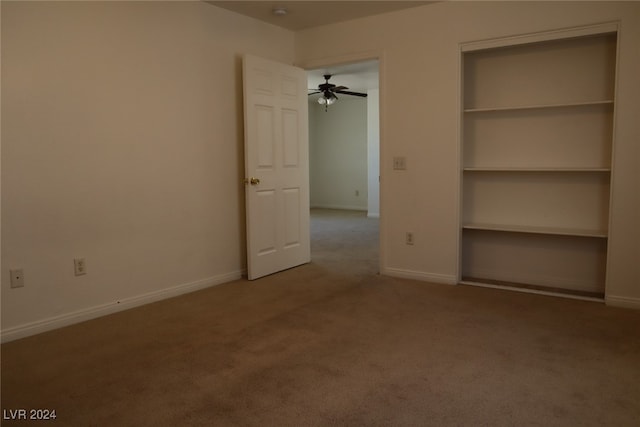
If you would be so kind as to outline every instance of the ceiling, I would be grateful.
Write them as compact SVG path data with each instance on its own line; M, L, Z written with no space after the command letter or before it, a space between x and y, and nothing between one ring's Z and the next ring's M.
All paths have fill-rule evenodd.
M322 1L318 0L296 1L274 1L270 0L254 1L237 0L233 1L224 1L212 0L207 3L278 26L294 31L334 23L425 5L434 1L417 1L389 0L385 1L373 0ZM323 75L332 74L331 83L348 87L350 91L361 92L378 88L379 72L377 59L357 63L336 65L308 71L308 88L312 89L325 82ZM283 16L279 16L272 13L275 8L285 8L288 13ZM309 98L314 100L321 95L314 95Z
M273 1L269 0L257 1L246 1L242 0L230 1L221 1L213 0L206 2L277 26L295 31L313 27L365 17L428 4L433 1L308 1ZM275 8L283 8L287 10L287 15L279 16L272 13Z

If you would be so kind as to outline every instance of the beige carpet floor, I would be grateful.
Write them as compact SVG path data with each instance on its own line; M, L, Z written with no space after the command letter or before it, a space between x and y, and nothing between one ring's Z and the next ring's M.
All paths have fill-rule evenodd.
M241 280L2 345L2 409L56 409L55 422L4 421L2 425L125 426L640 426L640 312L609 307L596 303L474 287L441 285L377 276L377 220L355 213L315 210L313 222L313 263L251 282Z

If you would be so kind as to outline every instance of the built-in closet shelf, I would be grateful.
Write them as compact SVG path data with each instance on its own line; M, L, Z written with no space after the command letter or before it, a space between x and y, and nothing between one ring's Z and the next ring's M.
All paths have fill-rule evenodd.
M551 227L546 227L523 225L489 224L485 223L468 223L462 225L462 229L493 231L519 233L524 233L550 235L582 237L599 238L607 238L608 234L606 230L594 230L567 228Z
M557 292L580 297L602 299L606 286L608 251L611 238L608 233L615 123L617 28L614 24L467 44L462 48L461 153L460 164L461 197L459 282L553 294Z
M613 100L601 100L599 101L578 102L572 103L542 104L513 106L476 108L470 108L464 109L465 113L502 112L541 109L554 109L576 107L584 107L602 105L613 105Z
M549 168L539 167L525 168L521 167L519 168L497 167L464 167L462 171L469 172L544 172L554 172L552 173L561 172L583 172L606 173L610 172L611 168Z
M604 302L604 292L599 292L585 291L541 286L521 283L507 282L483 278L471 277L463 277L459 283L465 285L475 286L505 290L554 296L583 300L597 302Z

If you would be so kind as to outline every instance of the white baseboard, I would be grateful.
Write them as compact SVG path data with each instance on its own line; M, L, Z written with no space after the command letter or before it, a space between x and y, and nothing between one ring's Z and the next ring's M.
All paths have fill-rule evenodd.
M200 290L210 287L242 278L244 271L236 271L184 284L180 284L172 287L104 304L25 324L1 330L1 343L7 342L67 326L143 305Z
M379 218L380 216L380 214L378 213L368 212L367 215L368 218Z
M605 295L605 303L610 306L636 309L640 309L640 298L626 297L610 295Z
M453 285L457 284L457 278L453 275L447 275L435 273L431 273L393 268L384 268L382 274L390 276L415 280L424 281L435 283Z
M326 209L344 210L361 211L367 211L367 207L359 206L337 205L314 204L310 206L311 208Z

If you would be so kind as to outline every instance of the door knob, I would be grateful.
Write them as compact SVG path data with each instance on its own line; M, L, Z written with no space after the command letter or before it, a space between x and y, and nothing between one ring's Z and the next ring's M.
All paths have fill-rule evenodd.
M258 178L251 177L249 181L251 185L256 185L260 183L260 179Z

